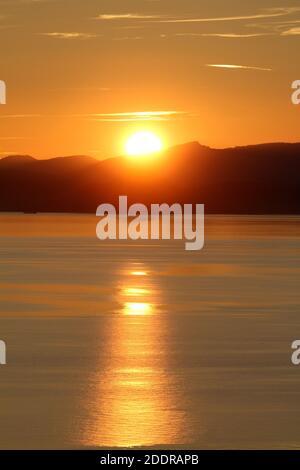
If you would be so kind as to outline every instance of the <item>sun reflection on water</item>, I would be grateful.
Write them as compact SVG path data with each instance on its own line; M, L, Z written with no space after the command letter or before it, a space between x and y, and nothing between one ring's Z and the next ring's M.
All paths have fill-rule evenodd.
M152 311L152 305L148 303L136 302L126 302L124 305L124 314L127 315L131 315L135 316L142 315L151 315Z
M129 288L125 288L123 292L125 294L123 295L131 296L147 294L150 294L150 291L146 289L138 288L131 288L127 287Z
M90 390L88 409L93 410L92 416L87 421L83 434L84 444L90 446L131 447L182 443L184 436L184 412L180 410L175 411L178 391L168 367L168 353L165 348L167 331L167 316L161 312L162 294L151 272L144 269L126 269L119 274L116 286L118 308L116 316L112 316L111 326L105 346L106 359L104 369L95 373Z
M131 275L136 276L147 276L147 272L145 271L133 271L132 270Z

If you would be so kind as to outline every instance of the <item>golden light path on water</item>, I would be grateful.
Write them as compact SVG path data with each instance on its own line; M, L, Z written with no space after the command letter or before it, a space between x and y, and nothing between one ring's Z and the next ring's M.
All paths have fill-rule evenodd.
M176 444L183 444L185 436L185 413L182 405L179 409L176 405L179 399L183 403L181 388L171 374L165 340L168 333L168 317L162 309L163 296L153 273L143 267L138 269L135 267L121 270L116 285L116 294L119 307L113 318L105 346L107 354L104 367L96 372L91 382L90 394L87 399L89 415L83 428L82 443L87 446L112 447L131 447Z

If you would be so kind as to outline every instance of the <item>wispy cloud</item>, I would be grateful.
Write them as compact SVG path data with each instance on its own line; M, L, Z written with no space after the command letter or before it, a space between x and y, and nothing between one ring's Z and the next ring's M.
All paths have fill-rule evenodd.
M102 20L119 20L138 19L156 19L161 18L161 16L153 15L149 15L134 13L129 13L127 14L102 14L98 15L95 19Z
M247 26L263 29L268 32L267 34L271 34L279 36L287 36L298 35L299 33L298 32L300 20L296 19L287 21L266 22L262 23L250 24Z
M92 114L86 116L94 120L106 122L114 122L147 121L155 121L168 120L177 116L182 116L187 114L186 112L178 111L145 111L141 112L106 113Z
M179 119L183 119L194 116L192 114L184 111L143 111L141 112L131 112L109 113L100 113L78 114L22 114L0 115L0 119L40 118L38 119L45 118L47 119L52 118L57 118L82 119L100 122L131 122L154 121L166 121Z
M125 36L123 37L119 37L111 38L115 41L119 41L134 40L141 40L144 38L141 36Z
M174 36L181 37L209 37L230 38L251 38L265 36L269 36L273 34L269 33L255 33L251 34L227 33L178 33Z
M300 13L300 6L296 7L291 7L272 9L269 11L281 11L281 14L277 20L269 21L259 21L255 23L245 25L248 27L253 27L263 29L269 31L274 34L279 35L290 35L289 31L291 30L293 26L295 27L300 21L297 17L295 19L295 14ZM290 29L286 32L287 25L290 25ZM288 16L290 18L284 18ZM287 32L289 34L284 34Z
M168 118L160 117L145 117L137 119L138 118L127 118L123 117L125 118L90 118L91 120L99 122L130 122L155 121L166 121L170 120Z
M12 119L27 118L31 118L42 117L42 115L40 114L7 114L5 115L0 115L0 119Z
M238 21L256 19L263 19L279 17L285 16L295 12L300 11L300 7L283 7L281 8L264 9L261 13L259 13L248 15L225 16L221 17L201 18L176 18L160 19L159 22L168 23L194 23L215 22Z
M300 35L300 27L294 27L282 32L281 35L284 36L291 36Z
M178 111L144 111L140 112L131 112L113 113L109 113L95 114L98 116L147 116L165 116L172 115L181 114L184 112Z
M253 66L238 65L228 64L205 64L207 68L208 67L218 68L227 69L244 69L253 70L268 71L272 71L272 69L270 68L259 67Z
M94 38L100 36L98 35L89 33L75 32L48 32L46 33L38 33L41 35L54 38L61 39L89 39Z
M294 20L289 20L273 22L269 23L271 25L279 25L283 26L288 25L300 23L300 19L292 19Z
M118 28L120 30L138 30L146 28L144 23L134 24L130 23L132 24L125 24L119 25L115 28Z
M283 17L294 13L300 11L300 7L279 7L277 8L269 8L261 9L260 12L247 15L219 16L221 17L196 17L180 16L152 15L140 13L122 13L100 14L95 19L108 21L113 20L149 20L149 22L168 23L197 23L220 22L225 22L249 20L256 20L272 18Z
M299 34L296 24L299 20L294 20L287 18L300 12L300 6L289 7L265 8L247 15L218 16L210 17L193 17L186 15L177 16L148 14L140 13L107 13L98 15L95 19L104 21L123 20L126 28L143 27L152 23L163 24L186 24L234 22L244 22L244 27L248 27L255 26L259 28L269 29L269 33L262 33L258 32L254 33L244 32L213 32L181 33L174 35L180 37L212 37L232 39L255 38L265 36L275 35L290 36ZM125 20L140 20L137 25L132 23L127 25ZM256 24L246 24L250 20L257 20ZM115 38L119 40L132 39L131 37ZM291 26L287 31L283 24L290 24ZM278 21L268 22L265 20L271 20L278 19Z
M162 110L164 111L147 111L129 112L107 113L101 113L79 114L73 114L69 115L67 114L60 115L66 117L84 118L115 119L129 119L138 120L147 119L164 118L168 118L175 117L181 115L186 115L187 113L183 111L173 111L175 110L168 111ZM5 115L0 115L0 119L9 118L16 118L14 119L23 118L51 117L60 116L55 114L51 115L47 114L7 114Z

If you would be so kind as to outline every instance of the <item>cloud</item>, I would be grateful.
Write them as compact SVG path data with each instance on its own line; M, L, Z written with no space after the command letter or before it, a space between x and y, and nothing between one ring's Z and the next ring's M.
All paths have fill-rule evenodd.
M171 115L182 114L182 112L174 111L144 111L140 112L133 112L113 113L109 113L95 114L98 116L147 116L164 116Z
M196 23L219 22L225 22L249 20L274 18L286 16L294 13L300 11L300 7L280 7L276 8L266 8L261 10L261 12L245 15L226 16L205 18L198 17L194 18L188 17L182 17L159 15L150 15L139 13L123 13L101 14L94 19L109 21L114 20L150 20L147 22L168 23Z
M140 24L135 24L125 25L123 24L118 26L118 29L123 30L137 30L146 28L144 22L143 24L139 23Z
M284 21L270 22L259 24L251 24L247 26L252 27L254 27L262 29L269 31L269 35L274 34L272 35L287 36L294 35L298 35L299 26L300 20L296 20Z
M275 22L267 23L270 25L281 25L281 26L285 25L296 24L300 23L300 20L299 20L293 19L295 20L290 20Z
M123 117L125 118L91 118L91 120L99 122L131 122L154 121L166 121L170 120L168 118L158 117L152 117L134 118L127 118Z
M124 36L126 37L121 37L111 38L115 41L119 41L134 40L140 40L144 38L141 36Z
M269 33L262 33L258 32L254 33L227 32L187 33L176 34L175 36L182 37L213 37L234 39L253 38L277 34L285 36L299 35L298 29L294 26L300 20L284 19L300 11L300 5L293 7L265 8L247 15L239 15L212 17L197 17L179 16L153 15L141 13L122 13L100 14L95 19L107 21L118 20L144 20L137 25L128 25L122 26L127 28L136 27L144 27L148 24L156 23L169 24L183 24L229 22L245 22L248 20L260 20L255 24L245 24L243 26L263 28L269 30ZM286 32L283 24L290 24L291 26ZM277 19L282 21L267 22L262 20ZM123 38L115 38L119 40L132 39L128 36Z
M280 19L280 18L276 21L264 21L246 25L249 27L252 27L264 29L270 31L275 34L284 35L285 30L288 25L294 26L299 24L300 20L294 18L286 19L284 18ZM280 11L283 13L279 16L284 17L289 15L293 15L300 12L300 7L287 7L285 8L272 9L271 11Z
M300 35L300 27L293 27L286 31L284 31L280 34L283 36L291 36Z
M272 71L272 69L271 68L267 68L251 66L238 65L228 64L205 64L206 67L220 68L227 69L244 69L253 70L268 71Z
M269 36L272 34L270 33L258 33L248 34L228 33L178 33L174 36L181 37L209 37L230 38L249 38L265 36Z
M149 15L133 13L129 13L127 14L102 14L98 15L95 19L102 20L117 20L136 19L154 19L161 18L161 16L153 15Z
M8 115L0 115L0 119L4 119L9 118L7 119L14 118L12 119L17 118L15 119L22 118L31 118L42 117L42 115L40 114L10 114Z
M295 12L300 11L300 7L284 7L280 8L265 9L261 11L263 12L250 15L242 15L222 17L200 18L177 18L161 20L158 22L169 23L190 23L213 22L240 21L244 20L257 19L264 19L285 16Z
M126 122L149 121L167 121L173 119L184 118L188 116L191 117L192 115L182 111L143 111L141 112L133 112L111 113L78 114L63 114L59 115L53 114L22 114L0 115L0 119L8 119L31 118L55 118L60 117L75 118L88 119L93 121L102 122Z
M73 32L50 32L46 33L40 33L40 35L46 36L59 39L88 39L92 38L99 37L99 35L91 34L92 33Z
M181 115L186 115L186 113L181 111L157 111L153 112L153 111L148 112L144 111L142 112L135 112L113 113L109 113L91 114L86 117L88 117L98 121L107 122L120 122L143 121L157 121L168 120L177 116Z

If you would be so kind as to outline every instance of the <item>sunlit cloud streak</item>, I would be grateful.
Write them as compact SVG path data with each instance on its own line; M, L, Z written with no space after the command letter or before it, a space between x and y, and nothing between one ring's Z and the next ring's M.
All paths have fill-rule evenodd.
M175 117L180 116L186 115L188 113L176 111L157 111L153 112L153 111L148 112L144 111L142 112L138 112L116 113L109 113L91 114L86 116L94 120L106 122L120 122L143 121L161 121L168 120Z
M273 34L269 33L253 33L248 34L228 33L178 33L174 36L181 37L209 37L230 38L252 38L256 37L269 36Z
M300 27L294 27L282 32L281 35L284 36L293 36L300 35Z
M49 32L47 33L40 33L40 35L46 36L59 39L88 39L92 38L99 37L99 35L89 33L75 32Z
M280 7L276 8L268 8L261 10L261 13L257 13L246 15L225 16L219 17L204 18L198 17L194 18L188 17L172 17L164 15L150 15L138 13L124 13L100 14L94 19L110 21L113 20L150 20L145 22L172 23L198 23L215 22L238 21L249 20L274 18L286 16L300 11L300 7Z
M134 13L129 13L127 14L102 14L98 15L95 19L102 20L118 20L137 19L153 19L162 18L161 16L153 15L149 15Z
M63 117L74 118L89 119L94 121L111 122L121 122L144 121L165 121L178 118L183 118L188 116L188 112L178 111L150 111L148 112L144 111L142 112L112 113L101 113L79 114L64 114L60 115L44 114L46 115L38 114L22 114L0 115L0 119L38 118L50 118Z
M300 12L300 6L286 7L268 8L262 9L256 13L245 15L238 15L214 17L209 18L176 16L156 15L152 15L140 13L122 13L102 14L98 15L95 19L107 21L114 20L144 20L136 27L144 27L152 23L168 23L172 24L181 23L183 24L225 22L236 22L250 20L265 20L275 18L282 18ZM237 33L233 32L197 33L184 33L174 34L178 37L211 37L232 39L255 38L277 34L284 36L294 36L299 35L299 28L292 27L286 31L282 31L284 28L283 24L295 24L300 20L282 20L281 22L267 23L263 21L252 25L250 24L246 26L256 26L262 28L269 29L270 33ZM114 38L114 40L142 39L139 36L134 38L129 37L119 38ZM127 29L136 25L126 25ZM166 37L166 35L161 35L161 37Z
M253 70L268 71L272 71L272 69L270 68L259 67L253 66L238 65L230 64L205 64L207 68L208 67L216 68L229 69L244 69Z
M143 111L141 112L134 112L114 113L107 113L95 114L95 116L113 117L117 116L122 117L122 116L133 117L157 116L167 116L179 114L183 114L183 112L179 111Z
M176 18L160 19L159 22L166 23L190 23L213 22L240 21L244 20L259 19L263 19L279 17L286 16L290 14L295 12L300 11L300 7L284 7L280 8L266 9L261 13L249 15L226 16L222 17L200 18Z
M100 122L129 122L156 121L168 121L169 119L170 118L158 117L142 117L138 118L90 118L90 120Z
M144 38L141 36L127 36L123 37L116 37L111 39L115 41L120 41L133 40L133 41L137 40L141 40Z
M269 31L274 34L279 35L289 35L292 30L295 29L300 22L300 19L294 19L290 20L286 20L256 23L246 25L249 27L263 29ZM289 29L288 30L285 28L289 27Z

